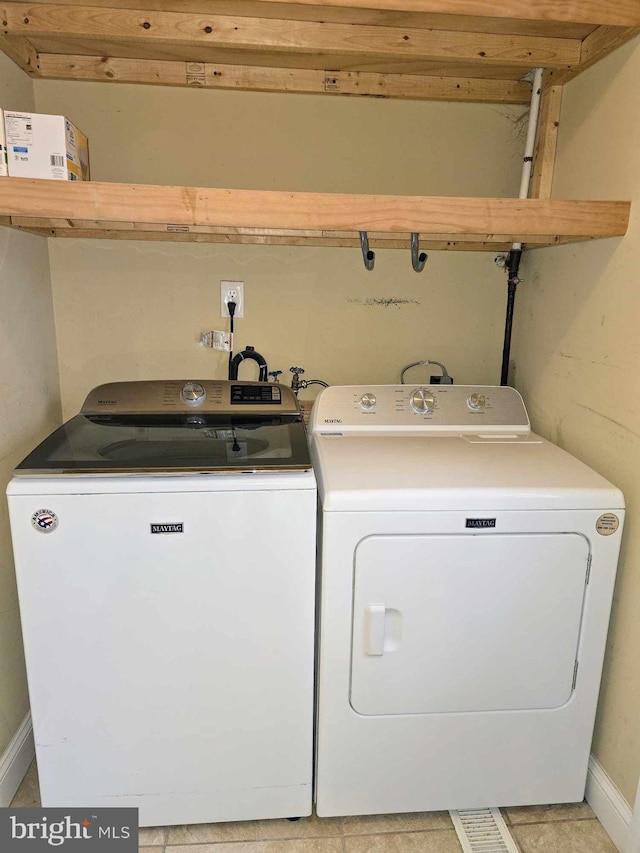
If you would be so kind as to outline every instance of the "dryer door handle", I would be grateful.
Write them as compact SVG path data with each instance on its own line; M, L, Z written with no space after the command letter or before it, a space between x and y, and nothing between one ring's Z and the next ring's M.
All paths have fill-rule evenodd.
M372 656L382 656L384 653L385 635L385 624L386 608L384 604L370 604L365 607L364 618L364 648L365 654Z

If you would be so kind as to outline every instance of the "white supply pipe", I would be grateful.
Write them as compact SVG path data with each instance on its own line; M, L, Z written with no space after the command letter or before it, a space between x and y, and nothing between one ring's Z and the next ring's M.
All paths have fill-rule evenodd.
M529 198L529 187L533 163L533 158L540 108L543 68L536 68L533 73L532 92L529 115L529 119L523 166L519 196L520 200ZM511 250L522 250L522 244L520 243L514 243Z
M522 243L514 242L509 253L505 259L505 266L509 276L501 373L501 385L506 385L508 381L509 364L516 289L519 282L518 274L522 252ZM533 73L532 93L530 106L529 119L519 198L524 199L529 198L529 185L532 171L534 147L540 108L543 68L536 68Z

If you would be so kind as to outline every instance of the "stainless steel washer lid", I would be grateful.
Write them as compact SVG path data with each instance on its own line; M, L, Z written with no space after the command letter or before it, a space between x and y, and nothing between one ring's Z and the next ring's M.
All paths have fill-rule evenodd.
M297 400L289 388L271 383L212 381L171 381L113 383L96 388L88 396L79 415L71 419L41 443L16 469L16 476L44 476L78 474L136 474L256 472L306 470L311 468L305 430Z

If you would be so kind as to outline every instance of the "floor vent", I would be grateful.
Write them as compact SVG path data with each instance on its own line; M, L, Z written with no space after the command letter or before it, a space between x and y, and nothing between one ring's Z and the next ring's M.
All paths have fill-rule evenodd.
M449 812L464 853L519 853L518 848L507 827L498 808L485 808L454 811Z

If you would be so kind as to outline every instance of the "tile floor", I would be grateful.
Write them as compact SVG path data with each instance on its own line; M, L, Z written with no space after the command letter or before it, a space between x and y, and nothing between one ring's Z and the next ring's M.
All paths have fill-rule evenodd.
M140 829L140 853L461 853L461 848L447 811L415 814L327 818L308 817L295 822L276 820L150 828ZM522 853L618 853L586 802L570 805L505 808L502 813ZM34 761L12 803L16 807L40 806L37 772Z

